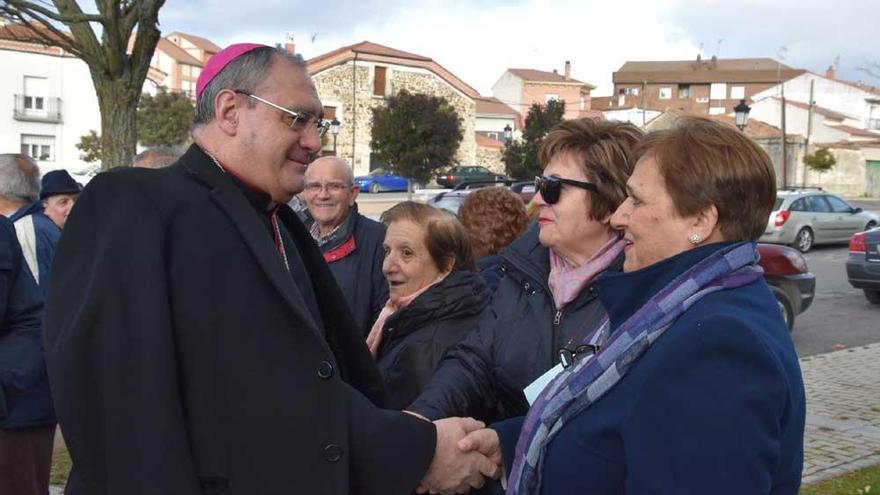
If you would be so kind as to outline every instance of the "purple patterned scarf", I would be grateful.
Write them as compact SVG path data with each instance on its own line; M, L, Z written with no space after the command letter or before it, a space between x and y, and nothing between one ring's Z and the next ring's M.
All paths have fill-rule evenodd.
M603 344L599 352L590 359L583 359L556 376L539 395L525 419L516 447L516 454L506 494L511 495L535 494L540 492L544 455L546 447L563 425L599 399L623 377L633 365L678 317L696 302L706 295L717 291L743 286L761 278L763 271L757 264L758 256L755 242L743 242L719 249L674 279L617 328ZM590 342L598 334L608 335L608 318L585 339Z

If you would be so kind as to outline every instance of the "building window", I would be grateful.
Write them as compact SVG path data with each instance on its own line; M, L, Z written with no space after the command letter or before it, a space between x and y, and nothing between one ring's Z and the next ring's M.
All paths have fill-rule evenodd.
M880 130L880 119L869 119L867 128L871 130Z
M683 84L678 86L678 99L690 99L691 95L691 89L689 84Z
M498 140L499 140L499 134L496 132L487 132L487 137L491 139Z
M659 90L659 98L664 100L671 99L672 92L672 88L670 87L661 87Z
M709 98L707 97L697 97L696 100L697 104L698 103L704 104L709 102Z
M551 101L558 101L559 99L559 94L548 93L546 94L545 95L545 103L549 103Z
M583 95L582 97L581 95L579 103L579 107L580 111L584 111L585 109L586 103L586 99Z
M26 113L44 113L46 109L45 103L45 99L48 92L48 81L46 78L30 76L24 76L24 109Z
M387 67L376 66L374 72L373 96L380 96L384 97L386 95L387 79Z
M323 106L323 120L331 121L336 118L336 110L338 109L334 106Z
M709 110L709 115L723 115L725 112L725 108L723 107L710 107Z
M47 135L37 135L21 134L21 153L27 155L36 160L43 161L54 161L54 149L55 137Z
M721 100L726 99L727 95L727 87L726 83L712 83L710 89L710 99L715 100Z
M735 100L745 99L745 86L732 86L730 89L730 99L737 99Z
M629 96L638 96L639 94L639 88L637 87L627 87L620 90L620 93Z

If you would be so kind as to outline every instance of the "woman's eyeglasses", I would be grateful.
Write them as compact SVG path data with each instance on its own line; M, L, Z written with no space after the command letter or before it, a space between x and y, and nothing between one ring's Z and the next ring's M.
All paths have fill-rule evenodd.
M563 184L577 187L594 192L598 192L597 186L593 183L580 181L553 176L544 176L542 177L535 177L535 187L545 202L552 205L558 202L559 200Z

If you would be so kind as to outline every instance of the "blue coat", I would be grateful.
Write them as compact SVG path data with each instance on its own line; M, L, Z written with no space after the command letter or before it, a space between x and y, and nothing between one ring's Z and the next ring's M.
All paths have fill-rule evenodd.
M443 357L431 382L409 409L432 419L454 416L471 416L484 421L492 421L524 414L529 409L523 389L558 362L558 350L593 327L605 314L594 287L595 282L587 287L561 311L556 308L548 286L550 267L549 250L538 242L539 227L535 224L503 252L500 268L502 276L486 310L482 314L476 331L470 333ZM622 258L610 268L618 271Z
M40 201L36 201L22 208L8 218L15 224L26 217L31 216L33 223L38 273L36 277L44 302L48 294L52 261L54 257L55 250L62 231L55 225L53 221L44 214L44 209Z
M386 229L384 225L358 213L356 207L351 210L350 215L354 215L351 234L338 242L325 244L321 249L335 279L339 285L352 313L355 322L365 337L370 331L372 326L388 299L389 293L387 282L382 271L382 266L384 259L383 243ZM339 247L353 236L356 247L352 252ZM338 252L338 256L333 255Z
M50 394L41 338L42 297L25 261L18 243L13 225L7 218L0 216L0 429L10 429L51 425L55 421Z
M805 396L797 356L773 296L763 279L738 288L711 293L698 301L677 320L605 396L564 425L546 449L541 493L558 495L588 493L592 495L631 494L797 494L802 473ZM599 295L611 318L612 331L679 274L726 243L696 248L636 272L605 275L598 283ZM508 466L512 461L521 419L497 424Z

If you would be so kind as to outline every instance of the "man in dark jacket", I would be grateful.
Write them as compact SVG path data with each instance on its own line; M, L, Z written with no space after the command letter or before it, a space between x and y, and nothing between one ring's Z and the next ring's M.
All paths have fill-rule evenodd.
M42 309L42 298L22 254L12 223L0 215L0 493L22 495L44 495L48 490L54 433L54 418L41 343L40 320Z
M65 169L50 171L44 175L41 182L40 199L45 213L59 229L63 229L79 194L82 190L82 186L72 178Z
M302 195L308 206L305 222L321 251L344 295L358 327L366 337L388 298L388 284L382 272L383 255L384 225L359 214L356 201L360 187L354 183L352 169L345 161L333 155L317 159L309 165L305 175L305 189Z
M305 166L322 145L321 103L300 57L263 45L241 44L226 48L211 58L199 76L192 146L177 164L158 170L126 169L98 175L80 196L58 248L46 324L47 358L58 415L74 463L67 494L312 494L408 494L420 483L438 492L481 484L480 472L495 475L498 466L478 453L461 454L456 441L481 424L472 420L429 423L407 414L379 409L385 397L378 372L335 281L304 226L285 203L303 187Z
M47 296L50 270L56 246L61 233L60 229L44 212L43 203L37 199L41 190L40 183L39 169L34 161L28 156L19 154L1 154L0 159L0 213L7 215L14 224L19 243L31 273L36 280L42 292L43 300Z

